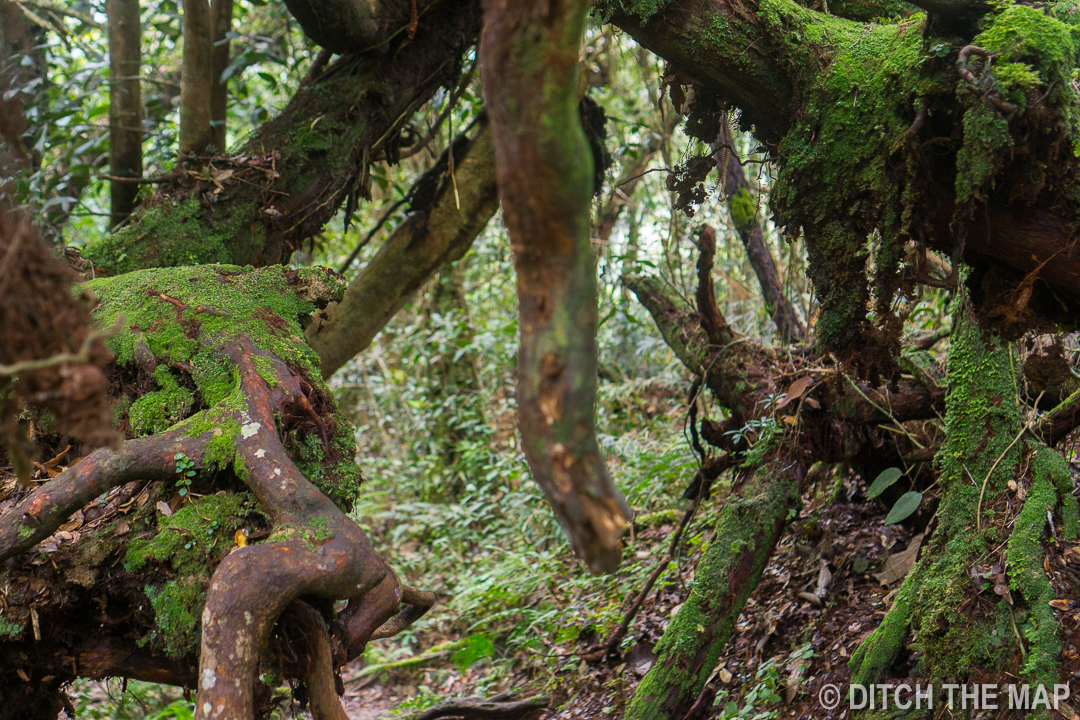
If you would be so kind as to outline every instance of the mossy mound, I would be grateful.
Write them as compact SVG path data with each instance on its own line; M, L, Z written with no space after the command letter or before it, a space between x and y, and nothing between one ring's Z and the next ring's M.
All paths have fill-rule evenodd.
M211 411L216 407L242 408L236 369L222 351L227 343L246 337L256 348L275 354L312 388L310 400L326 427L327 441L324 447L320 429L312 422L282 429L287 447L310 480L344 510L351 507L359 491L360 473L354 462L355 444L351 423L339 415L319 371L319 359L304 340L303 328L316 307L341 298L345 284L340 278L318 268L287 269L277 266L259 269L214 265L136 271L122 276L94 280L86 284L100 299L94 315L102 326L111 326L123 315L122 331L108 343L116 356L118 423L130 437L154 434L183 423L194 436L213 429L216 435L209 452L210 464L222 470L234 463L233 439L239 430L233 422L211 420ZM268 366L264 377L273 384Z
M339 413L319 373L319 360L303 339L303 327L316 309L340 298L346 286L340 278L322 269L214 265L145 270L86 283L98 300L95 316L102 327L114 327L121 316L120 331L108 341L116 358L109 371L118 427L130 438L179 429L193 436L211 435L197 472L176 476L179 482L134 483L102 496L83 509L83 519L104 516L104 520L77 530L75 540L60 545L47 563L33 557L11 572L35 578L19 587L49 587L48 605L29 590L9 594L5 623L0 623L1 642L55 644L61 654L70 650L71 637L59 635L36 641L29 635L31 608L36 608L44 626L66 628L61 619L74 613L88 617L120 617L106 632L134 640L152 652L168 654L182 665L198 655L204 598L214 569L233 548L241 528L253 544L270 536L273 527L254 496L245 487L235 442L242 430L232 411L247 407L235 365L225 352L229 343L248 342L258 351L274 354L299 378L316 417L278 417L278 429L298 468L328 497L346 511L356 500L360 487L352 425ZM278 383L269 358L255 354L257 371L272 385Z

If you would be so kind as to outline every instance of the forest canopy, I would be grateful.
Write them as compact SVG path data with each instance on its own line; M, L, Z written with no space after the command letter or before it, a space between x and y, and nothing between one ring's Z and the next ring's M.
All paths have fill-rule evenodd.
M1017 684L1054 690L1053 705L1006 708L1002 717L1073 717L1080 664L1080 514L1076 499L1080 305L1080 6L1075 1L649 0L192 0L143 5L136 0L0 0L0 717L121 716L131 696L148 716L244 720L307 711L317 720L355 718L358 699L426 717L841 717L867 690L883 684Z

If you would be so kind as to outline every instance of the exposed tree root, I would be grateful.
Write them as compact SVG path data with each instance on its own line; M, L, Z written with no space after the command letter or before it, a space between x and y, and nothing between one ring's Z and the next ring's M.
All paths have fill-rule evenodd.
M183 430L178 429L150 437L127 441L118 452L108 448L99 449L28 495L23 501L0 516L0 561L18 555L48 537L76 511L96 497L111 489L135 480L164 480L175 477L176 455L180 451L198 463L209 436L192 437Z
M439 704L415 716L409 720L439 720L443 718L453 718L461 720L513 720L531 715L548 706L550 700L545 695L521 700L509 700L503 701L495 700L461 699Z
M340 702L336 688L331 644L326 625L317 611L303 601L294 601L287 610L282 624L292 624L303 640L302 657L300 662L301 678L305 686L313 720L350 720Z
M246 340L226 346L226 351L238 370L247 408L241 413L244 429L235 444L245 467L244 480L279 528L290 531L293 538L241 548L225 558L215 570L203 613L199 684L196 712L198 720L241 719L253 718L253 690L258 674L260 652L266 647L273 625L291 601L305 594L331 600L358 597L379 585L389 572L364 532L300 473L279 439L274 420L274 409L287 407L304 395L299 381L277 357L255 349ZM272 389L256 367L255 355L269 359L275 385Z

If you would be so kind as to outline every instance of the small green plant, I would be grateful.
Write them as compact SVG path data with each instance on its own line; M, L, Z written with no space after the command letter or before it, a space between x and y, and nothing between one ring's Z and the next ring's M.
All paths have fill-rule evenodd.
M755 675L757 682L752 689L747 692L743 699L745 703L741 708L736 700L727 700L719 716L722 720L772 720L778 717L778 710L761 709L760 705L772 705L780 702L781 698L777 691L780 683L779 674L775 659L769 659L759 666ZM722 704L731 694L727 691L719 691L713 706Z
M194 467L195 463L194 460L188 457L182 452L178 452L174 457L176 464L176 471L180 476L176 483L179 495L184 496L188 495L192 481L196 474Z

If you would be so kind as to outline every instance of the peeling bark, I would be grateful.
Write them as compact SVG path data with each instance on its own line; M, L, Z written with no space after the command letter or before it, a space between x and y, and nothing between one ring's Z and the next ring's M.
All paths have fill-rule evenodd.
M482 61L485 95L494 136L496 165L504 219L514 250L521 324L518 388L518 415L524 449L533 477L544 491L574 550L594 573L614 571L622 558L619 538L630 511L606 469L595 438L596 350L597 305L595 267L589 239L593 162L578 115L577 81L579 48L589 3L585 2L547 3L492 0L485 2Z

